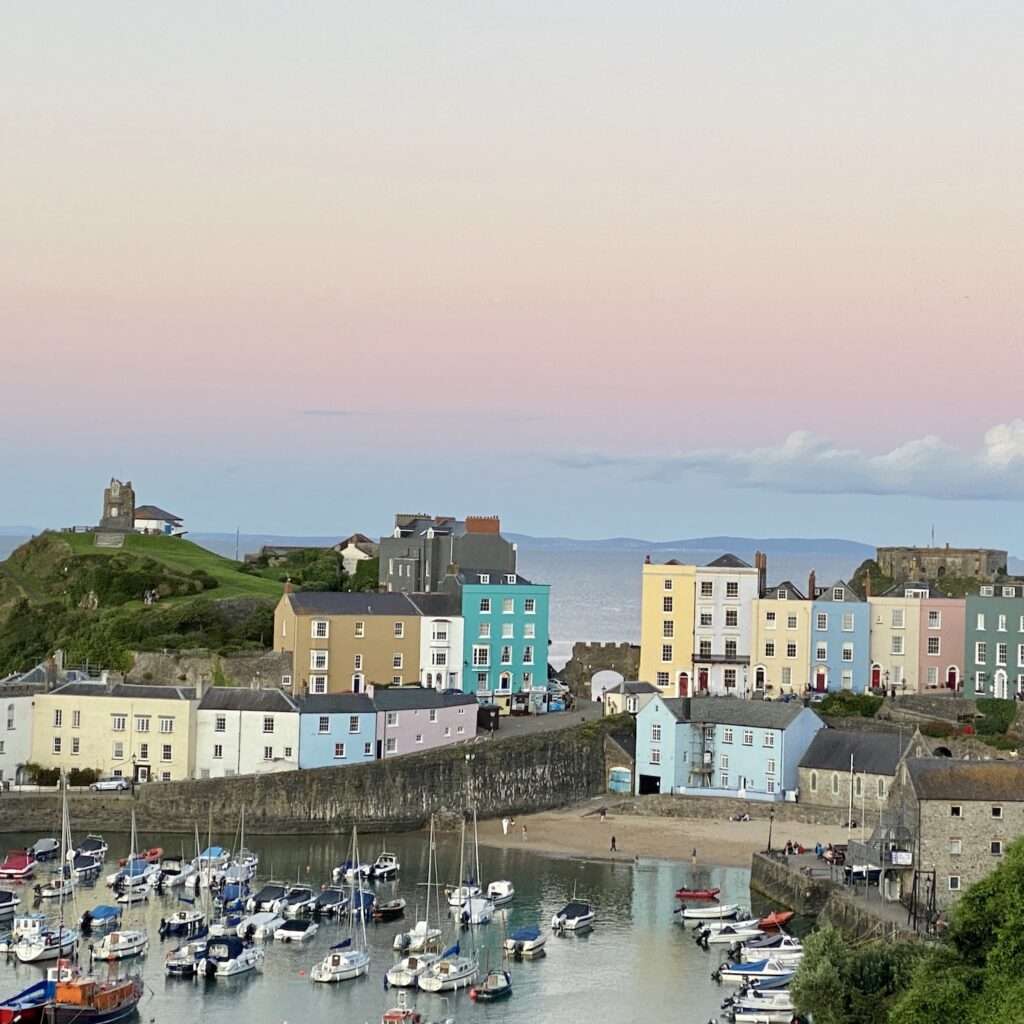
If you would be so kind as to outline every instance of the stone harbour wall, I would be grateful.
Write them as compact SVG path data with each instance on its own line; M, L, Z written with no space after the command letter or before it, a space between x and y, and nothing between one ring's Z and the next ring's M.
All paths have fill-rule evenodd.
M750 827L764 831L764 841L767 846L767 830L770 812L774 811L776 826L775 836L785 842L785 837L777 828L786 821L818 825L845 825L847 818L847 808L808 805L803 803L750 801L724 797L681 796L664 794L632 798L615 805L614 811L620 814L629 813L673 817L727 820L738 814L747 813L751 817Z

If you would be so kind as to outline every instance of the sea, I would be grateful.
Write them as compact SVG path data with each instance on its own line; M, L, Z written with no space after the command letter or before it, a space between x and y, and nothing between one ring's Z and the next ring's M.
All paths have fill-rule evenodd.
M721 1001L731 988L713 983L709 974L724 959L723 946L701 951L675 913L674 890L681 885L720 887L723 901L750 907L748 870L654 860L620 863L552 857L524 848L480 850L482 880L511 879L516 889L515 901L489 924L471 931L457 931L449 918L446 937L465 951L476 951L484 968L509 967L514 994L502 1004L477 1005L465 990L445 996L412 992L408 1001L430 1021L451 1018L459 1024L534 1024L551 1021L671 1021L680 1024L704 1024L718 1017ZM151 943L148 955L113 966L96 963L99 972L140 972L146 984L138 1019L161 1024L184 1021L304 1024L310 1021L379 1022L383 1011L398 1004L397 990L385 991L384 974L394 961L393 936L411 927L424 903L428 845L423 834L360 837L361 860L371 859L385 847L401 858L398 881L375 886L382 897L405 896L409 908L404 920L366 926L372 966L367 977L334 985L311 983L309 970L326 955L330 946L350 936L348 923L322 921L318 934L306 944L267 944L263 970L227 979L197 981L166 977L162 961L176 940L159 941L159 921L184 905L168 894L127 912L124 927L147 927ZM260 880L300 881L316 888L330 879L331 868L347 859L348 837L251 838L248 844L260 854ZM514 928L538 925L549 934L551 917L574 895L592 901L598 920L589 935L548 938L544 959L511 963L501 957L501 941ZM100 882L79 890L67 918L114 899L102 879L128 851L128 836L107 836L111 851ZM44 974L42 966L0 962L0 992L6 996L27 987ZM459 836L445 833L437 845L440 879L454 883L459 875ZM142 841L177 853L184 842L180 835L146 835ZM38 836L5 836L10 848L31 844ZM31 905L31 885L16 886L26 904ZM88 962L88 942L83 940L80 954ZM56 905L42 908L56 916Z

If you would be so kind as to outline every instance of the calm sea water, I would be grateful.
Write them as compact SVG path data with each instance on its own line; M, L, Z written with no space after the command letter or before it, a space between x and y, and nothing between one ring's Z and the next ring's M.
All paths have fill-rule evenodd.
M589 936L548 939L546 958L511 965L514 993L509 1001L488 1006L473 1004L465 991L449 996L447 1011L461 1024L535 1024L547 1021L667 1021L700 1024L717 1017L723 991L708 978L722 954L700 950L673 917L673 891L682 883L719 886L725 900L749 905L749 872L735 868L699 868L659 861L618 864L551 858L526 849L480 850L483 879L509 878L516 887L516 901L492 923L475 931L483 959L497 967L504 930L531 924L544 926L575 890L595 904L599 923ZM395 933L412 926L426 875L427 845L422 835L389 836L386 846L400 855L403 869L397 882L378 886L384 895L403 894L411 906L404 921L368 926L371 975L336 985L314 985L308 971L347 930L337 923L322 923L317 937L301 946L267 944L264 971L213 982L166 978L161 962L175 940L161 943L156 934L160 918L182 905L165 896L127 914L126 927L145 919L152 941L149 956L110 969L141 972L148 990L139 1012L142 1021L171 1022L194 1020L275 1024L327 1020L355 1024L379 1021L382 1012L397 1002L397 992L384 993L382 976L395 959L391 946ZM320 884L329 879L331 867L345 859L348 842L344 837L297 837L256 839L250 844L261 854L261 876ZM42 967L0 962L0 992L9 993L28 985L42 974ZM458 838L446 835L439 841L438 860L441 879L455 881L458 871ZM410 1000L430 1019L447 1015L442 996L411 993ZM113 900L102 881L80 891L78 911ZM182 837L147 835L140 841L179 851ZM127 836L109 836L112 871L114 857L127 853ZM382 848L380 836L360 839L364 859ZM33 842L37 836L6 836L8 848ZM463 933L464 949L471 940Z

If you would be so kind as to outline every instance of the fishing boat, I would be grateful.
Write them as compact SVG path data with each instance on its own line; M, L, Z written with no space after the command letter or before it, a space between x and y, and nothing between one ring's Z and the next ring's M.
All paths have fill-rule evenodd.
M316 901L316 897L310 886L296 885L289 888L279 903L278 910L285 918L292 918L311 913Z
M251 941L262 942L272 938L279 927L284 924L285 919L280 913L273 911L262 911L243 918L237 926L236 933L239 938Z
M165 959L165 971L169 976L186 977L194 977L198 972L198 965L206 957L209 941L207 937L199 937L180 945L168 953Z
M20 902L20 898L15 892L8 890L0 890L0 917L5 917L13 913L15 909Z
M62 960L48 971L48 980L54 987L53 1001L46 1014L47 1024L113 1024L134 1015L143 994L142 980L137 977L125 977L102 979L84 973L68 960Z
M36 862L40 863L56 859L59 855L60 842L55 838L48 837L38 839L27 851L31 855Z
M396 878L400 869L400 862L395 854L388 852L382 852L369 868L369 877L375 881L384 881Z
M36 861L30 851L22 849L9 851L0 866L0 879L24 880L32 876L36 866Z
M144 930L130 929L107 932L92 950L92 955L95 959L103 961L116 961L144 954L148 947L148 935Z
M773 929L782 927L789 923L795 915L793 911L775 911L759 919L758 923L761 928L765 930Z
M422 1014L418 1011L408 1007L405 992L400 992L398 1005L386 1011L381 1018L381 1024L425 1024Z
M557 934L561 934L566 932L581 933L592 928L596 918L592 905L586 901L574 898L552 917L551 930Z
M404 898L399 897L394 899L383 902L375 902L372 911L373 919L377 921L387 921L396 919L404 915L407 903Z
M749 963L725 962L711 974L713 980L733 983L756 979L786 975L792 977L795 968L790 964L786 964L774 959L763 959Z
M168 917L160 920L159 932L160 938L171 937L186 937L195 936L206 932L206 917L202 910L191 908L176 911Z
M355 876L353 876L350 895L349 920L349 936L341 942L332 946L323 960L312 968L310 974L313 981L319 983L335 983L353 979L369 972L370 959L366 937L366 919L368 910L361 898L362 894L355 891ZM357 831L353 826L350 863L359 864Z
M314 903L313 916L333 916L341 913L348 907L348 897L343 888L333 885L327 885L322 888Z
M251 913L270 911L277 911L288 890L287 886L278 882L268 882L246 902L246 909Z
M14 916L10 932L0 939L0 952L5 954L13 952L18 943L27 936L35 936L41 933L47 926L47 919L45 914L37 911L29 911Z
M83 913L80 924L81 935L88 936L95 932L101 932L119 926L121 920L122 912L120 907L105 905L99 905L91 910L87 910Z
M529 958L536 958L543 955L545 951L546 938L537 927L523 927L513 931L505 939L503 943L504 953L516 959Z
M734 904L723 904L719 905L700 907L687 907L681 910L681 917L688 920L721 920L735 918L739 912L739 907Z
M718 899L720 892L720 888L690 889L692 888L682 887L675 892L676 899L683 901L714 901Z
M89 834L86 838L75 850L76 854L90 855L102 862L108 851L108 846L102 836L97 834Z
M481 983L470 988L469 996L473 1001L484 1002L497 1001L512 996L512 979L509 971L501 969L488 971Z
M0 1002L0 1024L41 1024L45 1009L54 996L54 986L47 980L40 980L18 993Z
M285 921L274 933L274 940L287 943L294 942L303 942L312 939L317 933L319 927L316 921L294 919Z
M492 904L495 909L511 903L515 895L515 890L512 882L507 880L498 880L490 883L487 887L486 894L487 898Z
M239 937L226 937L209 939L205 956L197 963L196 973L209 979L236 976L262 967L264 952L259 947L245 945Z

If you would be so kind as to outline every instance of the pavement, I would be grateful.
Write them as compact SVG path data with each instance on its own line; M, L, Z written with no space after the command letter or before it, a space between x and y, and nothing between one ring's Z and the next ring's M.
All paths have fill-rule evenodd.
M561 712L553 712L537 715L511 716L502 716L495 738L500 739L568 728L601 718L603 711L603 704L592 702L577 702L573 711ZM485 742L488 734L484 729L477 734Z

